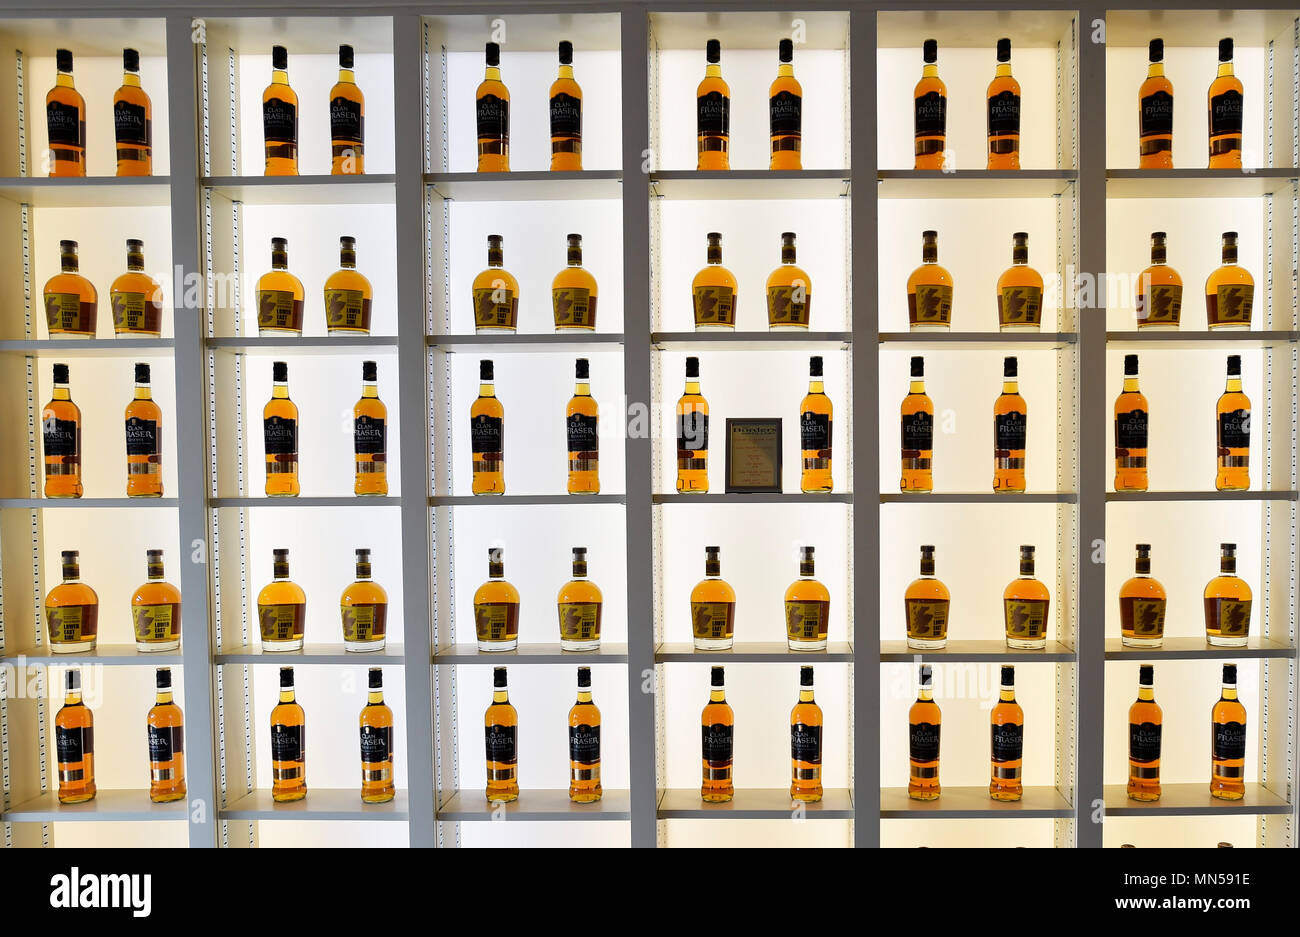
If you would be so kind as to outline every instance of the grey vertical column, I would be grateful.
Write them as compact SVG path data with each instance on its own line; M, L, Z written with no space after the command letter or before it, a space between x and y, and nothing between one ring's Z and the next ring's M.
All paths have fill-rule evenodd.
M1105 679L1105 564L1094 561L1096 546L1106 537L1106 419L1106 311L1101 288L1095 290L1098 308L1077 308L1080 362L1079 478L1077 673L1076 766L1076 846L1097 848L1102 845L1102 823L1094 822L1095 806L1103 802L1104 699ZM1096 284L1106 283L1106 180L1105 43L1094 41L1105 18L1105 6L1098 5L1080 10L1079 73L1080 100L1079 127L1079 260L1081 275L1095 277Z
M410 846L431 847L435 844L431 651L430 584L429 456L425 287L424 227L423 62L422 22L420 16L404 15L393 17L394 113L406 116L395 124L396 214L399 394L405 406L400 433L401 443L400 476L403 579L407 760L408 768Z
M173 278L174 358L179 514L180 582L183 599L182 642L187 781L189 800L189 844L193 847L215 847L217 843L213 668L210 632L210 596L206 440L205 356L201 309L184 307L180 284L202 274L199 238L198 179L196 58L190 17L172 16L166 20L172 257L177 274Z
M627 593L628 597L628 662L631 846L653 848L657 843L656 734L654 699L642 686L654 672L654 583L651 431L656 430L644 416L640 436L627 432L625 447ZM649 147L648 17L644 9L624 9L621 17L623 229L624 265L624 389L628 406L655 406L651 398L649 194L648 179L642 169L643 154ZM654 693L663 691L651 681Z
M859 9L850 13L849 69L851 89L850 113L851 211L852 366L853 538L854 678L853 682L854 754L853 796L855 812L854 837L856 847L879 847L880 838L879 612L880 492L878 448L879 378L877 151L876 119L877 101L877 16L874 9Z

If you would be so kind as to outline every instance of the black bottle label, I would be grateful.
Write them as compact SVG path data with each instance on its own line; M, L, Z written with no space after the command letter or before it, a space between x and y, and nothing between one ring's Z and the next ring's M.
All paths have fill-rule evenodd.
M77 763L83 761L86 755L94 755L93 726L79 728L70 728L56 727L56 742L57 758L59 763Z
M987 123L989 136L1017 135L1020 130L1020 96L1007 89L987 99L988 116Z
M1162 731L1162 725L1146 722L1141 724L1131 723L1129 728L1130 744L1129 756L1131 761L1145 764L1154 762L1160 759Z
M830 451L832 444L832 423L830 414L821 414L810 411L806 411L801 414L800 427L801 448L806 451Z
M717 723L702 726L702 759L714 766L721 766L732 761L733 757L733 750L734 728L730 725Z
M1024 450L1026 446L1027 426L1027 419L1024 413L1014 411L1009 413L995 415L995 449L1002 451Z
M476 110L477 137L494 139L507 138L509 134L509 101L492 94L477 99Z
M697 97L697 131L699 135L718 136L727 136L729 132L729 99L717 90Z
M939 760L940 742L940 724L923 723L911 725L909 735L909 754L912 761L921 762L933 762Z
M560 91L550 98L550 131L552 137L580 137L582 129L582 99Z
M505 764L513 764L517 761L516 746L516 727L512 726L493 725L485 728L486 757L488 761Z
M269 143L278 143L297 144L297 108L293 103L276 98L271 98L263 103L264 140Z
M364 119L361 102L339 96L330 102L331 140L359 144L364 141Z
M1246 727L1244 723L1233 722L1215 724L1213 731L1213 758L1220 761L1241 760L1245 758L1246 748Z
M120 101L114 104L114 118L115 138L117 145L151 146L151 121L147 116L145 108L141 105Z
M677 427L677 446L679 453L697 451L708 451L708 414L692 411L692 412L678 416Z
M1145 449L1148 445L1148 413L1144 410L1136 409L1118 415L1115 419L1115 444L1117 448L1128 449Z
M153 456L158 454L160 450L157 422L152 420L146 420L133 417L125 421L126 452L128 456Z
M581 765L588 766L599 764L600 760L600 726L580 725L569 727L569 749L571 762Z
M1002 763L1021 760L1023 752L1023 725L1010 723L992 725L991 732L991 757L993 762Z
M1240 91L1229 90L1211 98L1209 110L1209 130L1211 137L1222 135L1241 134L1243 125L1243 97Z
M933 415L927 412L918 412L908 415L904 415L901 419L901 446L903 450L916 452L933 450Z
M1172 134L1173 98L1170 93L1162 90L1142 98L1140 102L1140 137Z
M381 418L372 417L363 415L358 417L354 420L354 454L382 455L386 453L386 421Z
M476 454L503 453L503 432L504 422L503 418L484 415L479 415L471 420L471 451Z
M301 761L304 756L305 727L301 726L290 726L277 724L272 726L271 739L272 760L280 762L294 762Z
M598 417L593 415L573 414L566 419L566 435L567 451L571 452L594 453L598 452L599 447L598 430Z
M1250 410L1238 409L1233 411L1220 414L1219 423L1218 443L1220 448L1249 448L1250 440Z
M80 430L78 422L73 420L60 420L56 418L50 418L43 421L42 430L45 456L72 457L79 455Z
M75 147L84 145L84 123L79 109L75 106L55 101L46 104L48 141L51 146L58 145Z
M156 763L164 763L169 762L183 753L183 727L179 726L171 727L159 727L149 726L148 732L149 761Z
M930 91L914 99L915 125L915 137L923 137L944 136L946 131L946 98L937 91Z
M770 132L772 136L801 135L801 112L802 100L800 96L788 91L780 91L769 99Z
M821 763L821 745L822 727L818 726L796 723L791 726L791 756L793 760L816 765Z
M264 420L264 435L265 451L267 455L294 455L298 452L297 437L297 420L275 416Z
M360 751L362 763L384 763L390 760L392 749L392 727L383 727L361 726L360 731Z

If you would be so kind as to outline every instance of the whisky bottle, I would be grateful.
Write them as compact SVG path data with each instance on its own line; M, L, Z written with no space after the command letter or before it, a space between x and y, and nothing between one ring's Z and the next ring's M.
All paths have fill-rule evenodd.
M581 804L594 803L602 798L600 774L601 748L601 713L592 700L590 667L579 667L577 677L577 698L568 715L569 737L569 756L571 768L571 778L569 788L569 798L571 802Z
M708 39L706 45L706 74L697 87L697 170L729 170L729 126L730 96L729 87L721 76L719 39Z
M156 670L156 701L147 714L147 737L150 772L150 800L154 803L168 803L183 799L186 795L184 749L183 715L181 709L174 701L170 668L163 667Z
M476 333L514 332L517 326L519 295L519 285L515 277L503 268L503 238L500 234L488 235L487 268L477 275L472 284L472 295Z
M150 98L142 89L139 72L139 51L128 48L123 51L123 80L113 99L113 109L116 150L116 176L152 176L152 110Z
M953 299L953 280L948 270L937 263L937 231L927 229L923 234L922 264L913 271L908 280L907 293L910 331L946 331L950 329Z
M1139 90L1139 169L1172 169L1173 87L1169 79L1165 77L1163 61L1163 40L1158 38L1149 41L1149 63L1147 75Z
M58 779L57 800L62 804L74 804L87 802L95 798L96 790L94 768L94 737L93 714L83 701L80 669L74 667L67 671L65 685L66 689L64 703L55 717L55 732Z
M56 362L52 368L53 381L52 398L41 411L44 475L44 496L48 498L80 498L83 493L81 470L81 410L71 399L69 385L69 365Z
M933 437L934 411L932 402L926 393L924 379L924 357L912 356L910 363L911 377L908 394L904 397L900 407L901 447L901 471L900 490L904 492L929 492L933 490Z
M1250 488L1249 469L1249 458L1251 415L1251 402L1242 390L1240 355L1229 355L1227 359L1227 373L1225 390L1218 400L1216 411L1217 463L1216 490L1246 490Z
M364 174L364 96L355 81L353 46L340 44L338 56L339 66L338 80L329 93L332 161L331 175Z
M61 272L50 278L44 286L43 295L48 333L51 339L86 339L95 337L97 321L97 291L90 281L79 274L78 242L62 239L59 243Z
M263 420L266 476L265 492L268 497L298 496L299 492L298 409L289 397L288 390L287 362L273 362L273 383L272 396L264 407Z
M709 700L701 714L702 760L702 777L701 796L704 803L726 803L734 798L733 764L734 712L725 699L724 667L714 666L711 671Z
M472 493L476 495L503 495L505 491L503 451L504 437L504 407L494 394L494 369L492 360L480 360L480 386L479 395L471 406Z
M134 367L135 388L133 398L125 408L124 415L126 459L127 464L126 493L128 497L161 497L163 493L161 448L162 438L162 420L161 407L152 399L150 384L150 366L146 363L136 363Z
M110 300L115 335L134 337L156 337L160 335L163 311L163 296L161 286L144 272L143 240L127 239L126 272L118 276L110 286Z
M386 641L386 616L388 604L387 592L372 579L371 550L359 547L355 552L355 581L345 588L340 598L340 607L344 647L345 651L374 651L384 649Z
M1020 548L1020 576L1010 582L1004 591L1004 609L1007 644L1009 648L1026 649L1040 649L1045 647L1050 597L1047 587L1035 577L1034 546L1023 544Z
M789 650L800 651L825 650L827 643L830 597L829 590L814 576L814 546L800 546L799 577L785 590L784 605Z
M998 703L993 707L991 715L991 779L989 789L991 799L1001 801L1020 801L1023 791L1022 776L1024 717L1022 709L1015 699L1014 684L1014 665L1003 665L1001 669L1001 683Z
M258 614L262 651L286 651L297 650L302 647L305 625L306 594L301 587L289 579L288 549L278 548L273 550L273 581L262 588L258 595Z
M305 293L301 281L288 270L287 238L272 238L271 270L260 277L257 286L259 335L301 335L303 326Z
M1151 576L1150 544L1136 544L1135 576L1122 583L1119 593L1119 601L1122 645L1126 647L1158 647L1162 645L1167 603L1167 594L1162 584Z
M1176 330L1180 324L1183 283L1177 271L1167 264L1166 232L1151 233L1151 265L1144 270L1139 278L1135 306L1138 329L1167 330Z
M371 326L372 288L369 280L356 269L356 242L354 237L344 236L340 238L340 268L328 277L324 285L324 304L328 334L369 335Z
M706 266L697 273L692 282L692 298L696 331L732 330L736 326L737 280L730 270L722 265L721 233L711 231L707 236Z
M996 74L987 89L987 108L988 170L1020 170L1019 158L1021 105L1020 96L1020 85L1012 75L1011 63L1011 42L1009 38L1002 38L997 41L996 51L997 63Z
M277 45L272 48L272 82L263 92L262 105L264 134L265 176L298 176L298 97L289 84L287 73L287 48Z
M44 612L47 625L50 648L53 653L71 653L95 650L97 637L98 597L94 590L80 580L79 551L61 551L62 582L51 589L45 599Z
M1148 424L1149 418L1148 401L1140 391L1138 377L1138 355L1126 353L1124 361L1124 379L1123 390L1116 399L1114 407L1114 430L1115 464L1114 487L1116 491L1145 491L1148 487Z
M517 736L518 716L515 707L509 702L507 684L507 671L505 667L495 667L493 678L493 701L486 711L484 720L486 756L486 797L489 803L508 803L517 800L519 796L517 768Z
M1208 90L1209 146L1209 168L1242 169L1243 85L1233 72L1233 39L1224 37L1219 42L1217 75Z
M820 802L824 793L821 780L823 718L821 709L814 699L813 667L803 665L800 669L800 685L798 701L791 711L790 722L792 769L791 800L799 802Z
M82 177L86 175L86 108L84 99L74 86L72 51L59 48L56 52L57 84L45 95L49 156L49 177Z
M388 494L386 444L387 408L379 398L377 388L377 362L363 361L362 395L355 405L353 411L354 458L354 493L359 496L382 496Z
M705 546L705 578L695 585L690 596L690 609L695 650L726 650L733 646L736 595L732 586L720 577L720 546Z
M997 280L997 294L1000 331L1040 330L1042 321L1043 280L1040 274L1028 264L1028 233L1016 231L1013 235L1013 263Z
M1237 696L1237 668L1235 664L1224 663L1221 696L1212 709L1212 769L1210 785L1211 796L1217 799L1233 801L1243 799L1245 792L1244 778L1245 770L1247 713Z
M807 331L810 319L811 285L809 276L796 264L795 232L782 233L781 265L774 269L766 281L766 290L769 330Z
M1221 563L1220 574L1209 581L1204 591L1204 607L1207 641L1210 645L1230 647L1247 646L1252 606L1252 591L1246 582L1236 575L1236 543L1222 543L1221 548Z
M561 649L567 651L585 651L598 650L600 645L602 606L603 602L601 590L587 577L587 548L574 546L572 553L572 579L562 586L557 596L557 607Z
M575 366L575 389L566 409L566 442L568 454L568 475L567 490L569 494L598 494L600 489L599 476L599 413L597 404L590 392L589 363L587 359L577 359Z
M393 732L393 712L384 702L381 667L371 667L368 673L368 699L359 716L361 772L361 799L363 803L387 803L395 798Z
M305 776L305 714L303 708L295 699L294 672L292 667L281 667L280 672L280 684L279 701L271 713L272 796L274 802L292 802L305 798L307 791Z
M918 695L916 700L909 710L909 773L908 794L910 799L922 801L938 800L941 792L939 773L941 714L940 707L933 701L932 666L924 663L919 669Z
M769 87L770 170L801 170L801 135L802 87L793 74L793 41L787 38L779 40L778 55L779 60L778 75Z
M950 605L950 592L944 583L935 577L935 546L923 544L920 548L919 577L909 584L904 593L907 644L910 649L936 649L946 647Z
M1153 690L1153 665L1144 664L1139 667L1139 686L1137 699L1129 709L1129 778L1127 784L1127 796L1131 801L1152 802L1160 800L1160 766L1162 731L1162 708L1155 702Z
M582 140L583 94L580 86L574 77L573 60L573 44L567 40L561 40L558 45L558 74L549 91L549 109L551 148L551 171L582 171Z
M825 393L823 379L823 360L821 356L811 356L810 360L808 392L801 403L800 414L801 458L801 491L805 493L826 492L832 490L832 402Z
M596 278L582 266L582 236L575 233L567 236L567 266L557 273L552 282L553 321L556 331L571 330L595 331L598 293Z
M473 599L477 648L481 652L512 651L517 648L520 597L517 589L504 578L503 547L488 547L488 580L477 589Z
M709 407L707 401L700 392L699 371L699 361L697 357L687 357L685 365L685 389L676 406L677 426L677 471L676 490L680 493L708 493L708 439Z
M993 487L994 492L1024 492L1026 486L1027 405L1018 390L1018 366L1016 357L1005 357L1004 362L1004 382L1002 391L994 404L994 463L995 469Z
M485 48L485 76L476 91L477 172L509 172L509 117L510 97L508 89L501 79L500 62L500 46L494 42L488 42Z
M178 588L165 580L162 549L150 549L146 551L147 567L147 581L137 588L131 600L131 609L137 652L158 652L179 648L181 632L181 594Z
M1253 310L1254 280L1250 273L1238 264L1238 234L1234 230L1222 234L1222 265L1214 270L1207 278L1205 285L1208 328L1212 330L1221 329L1249 329Z
M944 82L939 78L937 63L937 40L927 38L923 44L923 73L914 90L914 170L942 170L945 161L947 92Z

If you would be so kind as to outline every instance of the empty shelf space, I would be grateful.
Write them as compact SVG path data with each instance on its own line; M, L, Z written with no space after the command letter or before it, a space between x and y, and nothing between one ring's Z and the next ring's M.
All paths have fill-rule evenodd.
M109 790L99 789L92 800L84 803L67 805L58 803L56 792L46 792L35 798L19 804L0 815L3 822L16 822L116 821L120 822L165 820L184 821L187 816L187 803L184 799L166 804L153 804L147 790Z

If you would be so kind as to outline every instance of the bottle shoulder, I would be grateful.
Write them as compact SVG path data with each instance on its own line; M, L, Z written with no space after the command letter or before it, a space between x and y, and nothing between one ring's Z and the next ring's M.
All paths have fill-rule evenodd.
M290 580L274 580L266 585L258 592L258 605L293 604L306 604L305 591L297 584Z
M132 606L142 606L160 604L181 604L181 591L169 581L148 580L138 587L131 600Z

